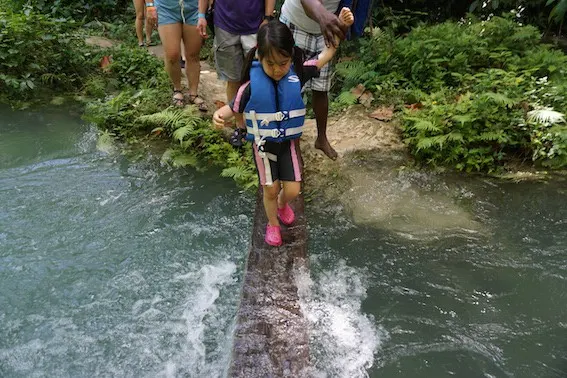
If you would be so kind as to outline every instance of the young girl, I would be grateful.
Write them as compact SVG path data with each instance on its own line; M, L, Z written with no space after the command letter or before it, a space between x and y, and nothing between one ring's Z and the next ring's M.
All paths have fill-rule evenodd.
M291 31L286 25L278 21L272 21L260 28L257 37L258 46L249 52L243 72L243 84L232 102L216 111L213 116L213 122L216 128L224 128L224 123L236 113L244 113L247 127L247 140L253 141L254 158L263 190L263 200L268 222L265 237L266 244L277 246L282 244L279 220L285 225L291 225L295 219L295 215L288 203L300 195L301 167L298 156L299 145L298 140L301 135L305 113L305 106L302 99L301 90L303 83L318 75L318 71L331 60L337 49L333 47L326 47L316 60L303 62L303 53L295 44ZM339 18L347 27L355 21L349 8L342 8Z

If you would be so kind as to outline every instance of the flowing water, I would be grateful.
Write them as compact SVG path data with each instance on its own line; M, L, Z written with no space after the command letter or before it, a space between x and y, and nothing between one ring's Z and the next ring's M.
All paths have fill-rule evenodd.
M240 193L230 180L218 178L218 172L199 173L189 169L170 169L149 152L140 159L120 154L120 149L97 147L97 133L67 109L15 112L0 107L0 377L223 377L229 364L232 334L250 236L254 196ZM310 271L297 276L303 309L310 325L313 361L319 377L567 377L567 214L565 182L508 184L483 179L457 178L403 172L381 177L378 183L369 175L348 199L335 203L309 202L306 207L309 226Z

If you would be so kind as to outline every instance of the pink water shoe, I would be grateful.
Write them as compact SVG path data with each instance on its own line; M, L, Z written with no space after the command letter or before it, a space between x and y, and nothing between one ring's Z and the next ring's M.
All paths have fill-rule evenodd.
M291 225L294 221L295 219L295 215L292 209L289 204L285 204L287 205L282 209L278 208L277 210L277 214L282 223L286 225L287 226Z
M282 244L282 240L281 236L280 227L278 226L273 226L268 224L266 228L265 241L268 244L272 246L281 246Z

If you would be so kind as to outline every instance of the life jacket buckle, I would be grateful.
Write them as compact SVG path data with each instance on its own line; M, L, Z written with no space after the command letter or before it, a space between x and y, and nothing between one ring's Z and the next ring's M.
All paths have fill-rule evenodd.
M283 130L277 129L272 129L271 131L271 135L269 135L273 138L279 138L279 137L284 135L284 134Z
M275 120L278 121L283 121L288 116L285 113L285 112L280 111L275 113Z
M263 138L259 139L261 140L257 140L256 145L257 145L258 155L263 158L266 156L265 151L265 144L266 140Z

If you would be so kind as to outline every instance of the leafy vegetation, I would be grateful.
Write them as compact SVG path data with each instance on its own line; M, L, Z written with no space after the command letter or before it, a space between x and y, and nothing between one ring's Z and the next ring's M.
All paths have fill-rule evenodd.
M554 109L560 112L567 110L567 100L564 94L567 87L567 55L540 43L540 32L534 26L522 26L509 18L494 17L487 21L480 21L473 18L458 22L447 22L431 26L417 26L406 37L395 37L391 32L374 29L371 38L361 41L359 58L338 64L338 71L348 89L361 82L365 87L374 89L376 98L381 102L392 103L403 109L401 120L406 143L418 161L435 166L447 166L466 171L495 171L512 158L532 159L554 167L565 166L564 156L567 151L564 140L565 124L560 120L553 124L528 121L528 111L540 109ZM343 93L338 98L348 101L348 96ZM406 104L414 104L405 109Z
M71 91L81 87L85 78L91 73L97 69L92 50L85 45L84 39L71 32L76 25L72 22L64 22L31 12L15 13L0 11L0 95L5 98L26 100L37 95L37 91L53 90L62 91Z
M15 12L21 12L25 9L31 9L35 13L46 15L56 18L62 18L78 20L91 20L95 19L102 20L110 20L122 17L126 8L132 4L127 0L0 0L0 9L11 10Z
M236 150L226 141L221 132L212 128L209 120L202 119L193 106L182 109L173 108L166 105L170 100L170 92L160 89L126 90L108 99L102 99L89 105L86 111L86 119L95 123L104 130L122 138L133 139L145 135L151 135L155 137L164 137L172 140L172 145L164 154L162 160L178 167L183 166L191 166L201 170L211 167L217 167L222 169L222 176L232 178L240 185L247 189L257 186L257 177L249 144L243 150Z

